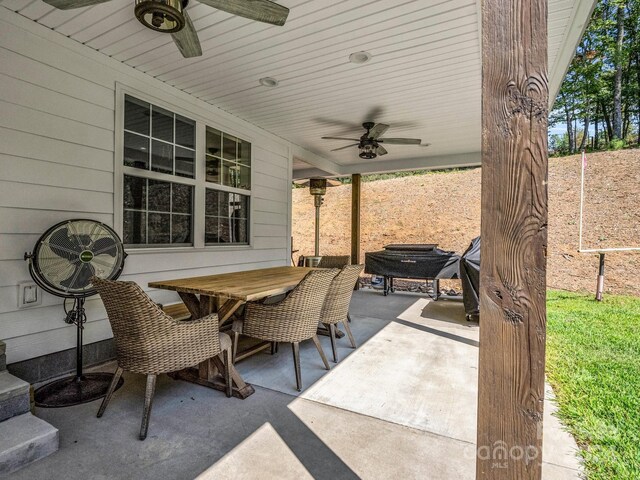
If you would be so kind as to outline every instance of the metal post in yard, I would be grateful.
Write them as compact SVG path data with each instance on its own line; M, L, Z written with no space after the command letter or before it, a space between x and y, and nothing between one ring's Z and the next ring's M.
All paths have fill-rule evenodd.
M595 297L597 301L602 301L602 297L604 288L604 280L605 258L605 253L600 251L599 258L599 272L597 282L596 297Z

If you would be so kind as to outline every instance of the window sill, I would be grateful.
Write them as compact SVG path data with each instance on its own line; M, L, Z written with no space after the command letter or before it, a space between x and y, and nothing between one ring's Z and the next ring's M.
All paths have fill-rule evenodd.
M194 247L161 247L139 248L134 248L125 246L125 250L128 255L137 255L163 253L200 253L220 251L226 252L233 251L241 251L253 249L253 245L214 245L216 246Z

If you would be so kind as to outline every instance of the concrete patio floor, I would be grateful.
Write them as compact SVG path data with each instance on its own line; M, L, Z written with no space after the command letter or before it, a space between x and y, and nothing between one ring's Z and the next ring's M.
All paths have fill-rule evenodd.
M475 474L475 447L477 379L478 325L466 323L461 302L443 300L436 302L414 294L396 294L386 297L373 290L355 292L351 310L358 350L351 349L346 338L339 340L340 362L327 373L312 343L301 346L303 393L296 392L290 346L282 345L274 357L264 352L236 365L243 376L257 391L246 400L228 399L221 393L163 376L159 377L147 441L136 439L141 417L144 386L143 376L125 375L125 385L116 393L103 418L94 417L100 402L59 409L37 409L36 414L60 430L60 451L10 476L16 479L202 479L357 479L473 479ZM549 388L544 421L543 478L550 480L582 478L576 443L553 414L555 410ZM331 359L329 338L320 337L326 353Z

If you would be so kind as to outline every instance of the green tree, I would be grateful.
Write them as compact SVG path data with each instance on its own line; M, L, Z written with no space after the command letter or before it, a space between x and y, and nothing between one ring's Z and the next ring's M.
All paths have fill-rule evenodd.
M591 20L577 49L555 103L554 110L550 116L550 125L566 124L568 153L572 153L589 147L598 148L627 143L640 143L640 93L640 0L600 0L594 10ZM592 144L589 132L591 127L595 132Z

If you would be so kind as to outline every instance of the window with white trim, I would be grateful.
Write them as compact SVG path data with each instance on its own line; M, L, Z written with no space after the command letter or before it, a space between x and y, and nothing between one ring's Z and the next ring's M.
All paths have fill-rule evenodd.
M247 141L208 126L198 130L196 121L125 94L124 103L123 163L123 241L128 247L141 247L249 244L249 212L251 189L251 143ZM198 142L204 145L204 158L199 159L196 154ZM194 238L195 232L202 232L203 238ZM198 138L198 131L205 133L204 138ZM199 203L201 211L194 210Z
M235 189L250 190L251 180L251 144L234 136L210 127L206 127L206 148L205 153L207 190L205 200L205 241L206 245L225 243L248 243L249 196L224 190L224 186Z

